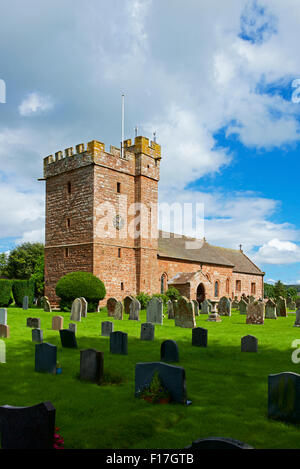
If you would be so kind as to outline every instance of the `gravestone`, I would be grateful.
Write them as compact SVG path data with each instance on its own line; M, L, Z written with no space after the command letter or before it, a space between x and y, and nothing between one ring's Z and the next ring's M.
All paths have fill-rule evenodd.
M205 299L201 304L201 314L210 314L212 310L212 306L210 302L208 301L210 300Z
M294 327L300 327L300 308L298 308L296 312L296 319L294 325Z
M135 394L137 397L139 393L149 386L155 373L158 372L161 381L163 385L169 392L171 396L171 400L178 403L187 404L185 378L185 372L184 368L160 362L150 362L148 363L137 363L135 369Z
M128 353L128 334L120 331L115 331L117 332L112 332L110 335L110 353L117 354L127 355Z
M41 327L41 319L39 318L31 318L31 327L35 329L40 329Z
M255 298L252 294L249 298L249 303L253 303L255 300Z
M289 304L289 306L288 306L290 310L295 311L297 307L296 303L293 301L292 300Z
M255 301L254 303L249 303L247 306L247 311L246 324L264 324L265 305L264 303L260 303Z
M268 417L274 419L295 423L300 423L300 375L292 372L285 372L268 376Z
M111 337L110 336L111 332L115 331L114 330L114 323L109 321L105 321L101 323L101 336Z
M242 337L241 342L241 351L244 352L257 352L258 348L258 339L255 337L251 335L247 335L247 336Z
M121 301L118 301L115 306L114 315L113 314L114 319L119 320L123 320L123 305Z
M24 296L23 298L23 302L22 306L23 310L27 310L29 306L29 300L28 296Z
M246 302L244 298L242 298L239 303L239 310L240 314L247 314L247 307L248 303Z
M71 323L69 325L69 330L73 331L75 335L77 332L77 324Z
M286 303L286 299L282 297L279 297L276 304L277 316L280 317L287 317L287 310Z
M60 336L61 342L62 347L69 348L77 348L77 344L76 337L74 331L73 331L69 329L62 329L58 332L60 332Z
M160 357L161 361L174 362L179 362L179 353L178 346L176 342L172 340L166 340L161 344Z
M86 318L87 316L88 307L88 303L86 299L84 297L80 297L79 299L81 302L81 317Z
M192 302L194 306L194 312L195 316L199 316L199 304L197 300L192 300Z
M45 449L53 449L55 428L55 409L50 402L46 402L30 407L14 407L5 405L0 407L0 419L1 449L32 449L36 450Z
M235 299L232 303L232 308L234 309L238 309L239 307L239 302L236 300Z
M265 304L265 318L268 319L277 319L276 308L276 304L270 298Z
M129 314L130 312L130 306L133 300L133 297L129 296L126 296L124 299L124 306L125 314Z
M143 340L148 340L153 341L154 339L155 332L155 328L154 324L150 323L145 323L141 324L141 334L140 339Z
M147 323L150 323L163 325L163 302L161 298L156 297L152 297L148 303L147 306L146 315L147 319Z
M231 304L230 300L226 297L225 296L221 298L218 304L218 313L222 316L231 316Z
M171 301L170 299L167 303L167 307L168 319L174 319L174 307L172 299Z
M118 302L116 298L109 298L107 301L107 306L106 304L108 315L109 317L113 317L114 315L116 305Z
M3 308L0 308L0 324L5 325L7 325L7 309Z
M82 311L82 302L80 298L76 298L72 303L70 320L79 322L81 321Z
M47 343L35 344L35 372L46 372L54 374L56 373L57 353L57 347L51 344Z
M197 440L189 446L185 448L193 451L209 449L221 449L219 450L228 449L238 450L249 449L254 449L251 446L238 440L233 439L229 438L215 437L207 437L209 438L201 439Z
M54 316L52 319L52 330L56 330L58 331L62 329L63 329L63 322L64 318L61 316Z
M187 328L192 328L196 327L196 323L195 319L194 310L192 303L185 297L180 297L180 299L178 300L175 312L175 326L177 326Z
M192 330L192 345L195 346L203 347L207 347L207 344L208 330L204 328L198 327L197 327Z
M0 340L0 363L6 363L6 346L4 341L2 340Z
M8 325L4 325L0 324L0 338L9 338L10 336L10 329Z
M26 319L26 326L28 327L32 327L32 318L30 317Z
M50 303L48 299L47 298L44 302L44 311L47 312L52 312L52 309Z
M134 320L139 321L139 317L141 306L140 307L140 302L135 298L134 297L130 305L129 321L130 320Z
M43 331L41 329L37 328L36 329L32 329L32 342L42 343L43 341Z
M89 349L85 350L80 350L80 379L93 382L99 384L103 381L103 373L104 353L93 349Z

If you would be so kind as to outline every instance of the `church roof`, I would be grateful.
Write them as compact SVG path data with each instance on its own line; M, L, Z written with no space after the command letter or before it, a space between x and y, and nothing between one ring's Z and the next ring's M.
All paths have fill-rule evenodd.
M205 239L201 240L185 236L177 235L178 237L173 233L169 233L161 231L159 232L158 247L158 253L159 257L165 257L202 263L205 264L213 264L223 266L232 267L234 272L261 275L265 274L240 250L237 250L215 246L208 243Z

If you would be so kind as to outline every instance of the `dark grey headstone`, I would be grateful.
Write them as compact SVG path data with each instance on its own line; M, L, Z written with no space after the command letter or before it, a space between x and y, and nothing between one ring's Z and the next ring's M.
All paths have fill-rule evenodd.
M57 352L57 347L51 344L47 343L40 344L35 344L35 372L46 372L56 374Z
M2 449L53 449L55 428L55 409L50 401L30 407L20 407L4 406L0 407L0 422L1 444Z
M36 329L32 329L32 342L42 343L43 341L43 331L41 329L37 328Z
M110 333L114 331L114 323L110 321L105 321L101 323L101 336L105 336L110 337Z
M300 375L292 372L285 372L268 376L268 417L271 418L294 423L300 423Z
M201 439L197 440L184 449L198 450L203 449L239 449L237 450L246 449L254 449L247 444L235 439L227 438L211 437L207 437L209 438Z
M145 388L149 386L152 380L154 373L157 371L164 387L167 388L170 393L172 401L187 404L185 381L185 372L184 368L160 362L150 362L148 363L137 363L135 369L135 395L136 395Z
M241 342L241 351L244 352L257 352L258 348L258 339L255 337L251 335L247 335L247 336L242 337Z
M28 319L27 317L26 323L27 328L28 327L32 327L32 319L34 319L30 317Z
M110 353L127 355L128 353L128 334L120 331L115 331L117 332L112 332L110 335Z
M71 348L77 348L77 344L76 337L74 331L73 331L69 329L62 329L59 331L61 340L62 347Z
M22 306L23 310L27 310L29 306L29 300L28 296L24 296L23 298L23 302Z
M104 356L103 352L98 351L94 349L88 349L80 351L80 378L84 380L93 382L101 384L103 377L103 364Z
M36 329L40 329L41 327L41 319L39 318L32 318L31 325L32 328Z
M207 344L208 330L204 328L198 327L193 329L192 330L192 345L195 346L203 347L207 347Z
M176 342L172 340L165 340L161 345L161 359L162 361L173 362L179 362L179 352L178 347Z
M148 340L153 341L154 339L155 329L155 325L151 323L148 322L146 323L141 324L141 340Z

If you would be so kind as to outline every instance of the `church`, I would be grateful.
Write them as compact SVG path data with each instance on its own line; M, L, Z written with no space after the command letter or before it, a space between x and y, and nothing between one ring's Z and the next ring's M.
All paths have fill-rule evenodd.
M96 140L60 151L44 158L44 174L42 180L46 182L45 259L45 293L53 307L59 304L54 290L58 280L65 274L79 270L93 273L105 283L107 298L114 297L121 301L125 296L144 292L149 294L162 293L170 286L174 286L183 296L202 302L205 298L218 301L221 296L241 298L242 294L263 297L264 274L242 251L214 246L203 239L198 241L198 247L189 248L192 238L159 231L157 223L158 186L161 160L161 148L158 143L142 136L136 136L133 144L130 139L124 141L122 150L113 146L107 152L104 144ZM136 214L127 207L141 207L137 223Z

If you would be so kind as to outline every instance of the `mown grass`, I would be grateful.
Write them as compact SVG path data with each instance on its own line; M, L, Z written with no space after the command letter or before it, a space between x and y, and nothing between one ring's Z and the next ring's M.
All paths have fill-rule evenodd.
M91 313L77 325L78 350L62 349L58 332L51 330L52 313L47 313L39 309L24 310L11 307L8 311L8 322L10 326L10 338L6 340L6 364L0 364L0 405L30 406L49 399L56 408L56 423L65 440L65 448L109 448L118 449L150 448L154 449L183 448L196 439L211 436L221 436L239 439L257 448L300 448L300 426L269 420L267 416L267 378L269 374L286 371L299 372L299 366L291 362L292 341L300 337L300 328L294 328L295 314L290 313L288 318L266 320L264 325L245 325L245 317L234 310L231 317L223 317L221 323L206 322L207 314L197 318L197 325L208 329L208 348L191 347L192 330L174 327L174 321L165 319L163 326L155 325L155 342L140 341L140 324L146 321L146 312L141 311L141 322L129 321L126 316L123 321L115 321L114 330L121 330L128 333L128 356L109 354L109 338L101 336L101 322L109 319L105 309L98 313ZM179 404L153 405L134 397L134 375L136 362L160 361L160 343L166 339L173 339L178 343L180 356L179 366L185 367L187 393L193 404L187 407ZM60 376L34 372L34 345L31 340L31 329L26 327L26 317L40 317L45 341L58 346L58 360L64 369ZM80 349L94 348L104 352L104 365L106 376L106 384L102 386L80 381L78 377ZM240 353L240 338L248 334L256 335L260 344L258 353ZM69 323L70 313L58 313L63 315L66 328Z

